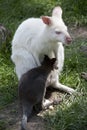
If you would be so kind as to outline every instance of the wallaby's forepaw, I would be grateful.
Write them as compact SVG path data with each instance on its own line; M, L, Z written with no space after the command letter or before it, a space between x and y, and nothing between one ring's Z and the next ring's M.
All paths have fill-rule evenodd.
M71 88L66 92L69 93L71 95L75 93L77 93L75 92L77 91L72 88Z
M58 61L57 59L54 65L54 67L57 71L58 67Z

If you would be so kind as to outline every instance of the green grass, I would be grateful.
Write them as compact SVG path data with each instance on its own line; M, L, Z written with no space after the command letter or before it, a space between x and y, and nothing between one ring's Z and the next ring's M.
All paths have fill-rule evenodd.
M29 18L30 17L39 17L43 15L51 15L52 9L53 9L55 5L56 6L60 5L63 9L63 17L66 22L66 23L71 24L71 23L77 25L82 25L87 24L87 16L85 12L87 12L87 1L85 0L82 1L80 0L75 1L71 0L49 0L43 1L45 0L0 0L0 23L2 23L10 29L13 34L15 29L16 31L17 26L25 19ZM71 4L72 6L72 7L70 6Z
M4 107L6 107L4 106L10 103L15 99L17 98L17 79L14 72L14 68L10 58L10 54L5 53L1 52L3 53L0 53L0 109Z
M64 95L63 99L63 103L55 108L55 110L50 112L46 113L45 117L46 121L46 124L47 130L83 130L81 129L86 130L87 128L87 81L81 78L81 72L83 71L87 71L87 53L85 56L84 52L81 52L79 48L80 48L81 45L87 45L87 40L81 40L81 39L76 41L70 46L66 47L65 52L66 55L65 62L64 70L61 76L61 81L62 83L72 87L77 90L77 93L71 96L65 95Z

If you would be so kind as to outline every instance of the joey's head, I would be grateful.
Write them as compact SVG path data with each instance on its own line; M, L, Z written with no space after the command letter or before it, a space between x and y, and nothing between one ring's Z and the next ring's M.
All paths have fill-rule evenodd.
M43 66L50 70L58 69L56 66L56 58L51 58L51 59L46 55L45 54L44 59L42 63L42 67Z
M62 18L62 10L60 6L56 7L55 7L52 12L52 16L51 17L47 16L43 16L41 17L43 22L46 26L46 31L45 29L46 33L45 31L46 36L50 39L48 40L52 41L54 43L58 42L62 42L64 44L70 44L72 40L69 34L67 27L64 22Z

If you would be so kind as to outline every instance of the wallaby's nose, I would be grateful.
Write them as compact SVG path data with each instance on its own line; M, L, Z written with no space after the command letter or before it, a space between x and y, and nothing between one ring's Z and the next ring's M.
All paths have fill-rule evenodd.
M71 37L66 37L66 41L67 43L71 43L72 40Z

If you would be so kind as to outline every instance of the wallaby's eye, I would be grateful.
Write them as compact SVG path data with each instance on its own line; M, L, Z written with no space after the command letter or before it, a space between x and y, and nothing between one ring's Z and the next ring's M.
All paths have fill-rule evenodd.
M55 31L56 34L61 34L61 32L59 31Z

